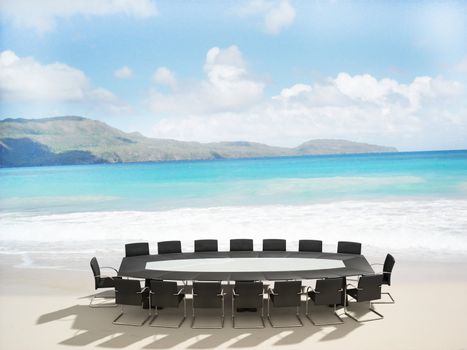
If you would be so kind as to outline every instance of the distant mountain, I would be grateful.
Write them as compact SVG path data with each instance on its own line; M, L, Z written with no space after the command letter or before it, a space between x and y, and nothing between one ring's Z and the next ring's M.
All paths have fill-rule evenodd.
M398 152L396 148L383 146L373 145L365 143L361 143L337 139L319 139L307 141L294 149L297 154L309 155L318 154L343 154L366 153Z
M0 120L0 167L110 163L179 160L200 160L232 158L246 158L303 155L386 152L397 152L396 148L373 145L342 140L311 140L295 148L273 147L264 144L244 141L207 143L176 141L177 140L148 138L138 133L127 133L112 127L102 122L81 117L68 116L39 119L8 119Z

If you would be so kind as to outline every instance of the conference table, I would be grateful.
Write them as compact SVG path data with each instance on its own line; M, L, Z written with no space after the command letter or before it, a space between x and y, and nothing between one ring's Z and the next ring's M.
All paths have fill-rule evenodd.
M268 281L313 279L354 276L374 273L373 269L363 255L321 252L258 251L206 252L164 254L124 257L119 268L119 276L148 279L183 281L224 281L255 280Z

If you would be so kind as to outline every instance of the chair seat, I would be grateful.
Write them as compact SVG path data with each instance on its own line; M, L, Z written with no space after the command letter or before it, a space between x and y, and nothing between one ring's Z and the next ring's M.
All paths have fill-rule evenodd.
M112 277L114 278L109 277L100 278L100 279L98 283L97 288L111 288L115 287L114 279L121 279L121 277Z
M185 294L181 293L174 296L171 296L169 300L164 296L163 298L158 300L157 295L155 296L153 301L151 302L153 307L156 306L159 308L163 308L168 307L168 308L177 306L182 302L185 297ZM174 299L176 300L175 305L174 303Z
M346 293L352 297L352 298L357 299L358 295L358 289L354 288L350 289L347 289Z

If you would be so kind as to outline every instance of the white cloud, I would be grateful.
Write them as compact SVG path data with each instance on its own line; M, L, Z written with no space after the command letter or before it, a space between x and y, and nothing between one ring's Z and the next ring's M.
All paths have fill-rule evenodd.
M151 110L157 113L166 113L171 114L184 113L188 110L191 112L206 113L236 110L246 108L261 99L263 95L264 83L252 77L248 71L240 50L235 46L231 46L225 49L221 49L217 47L211 48L207 53L204 68L206 79L199 82L178 84L172 93L163 93L157 90L152 91L149 101ZM173 76L168 69L157 70L155 78L160 83L170 83Z
M155 3L151 0L74 0L70 1L58 0L42 0L38 1L22 0L3 0L1 6L3 17L11 18L17 26L35 29L39 32L47 32L53 30L58 18L69 18L76 15L87 16L103 16L120 14L140 18L144 18L157 15L158 11Z
M248 140L276 145L293 146L310 139L321 138L338 138L394 146L404 149L420 149L466 147L467 123L467 98L465 88L461 83L440 77L420 76L407 83L388 78L378 79L369 74L353 75L343 72L319 82L309 83L304 82L282 89L278 95L267 98L263 94L263 84L251 79L251 73L247 71L237 47L224 50L213 47L208 53L204 69L209 77L200 84L194 84L183 90L164 95L162 100L158 94L153 101L153 110L159 118L153 129L153 136L157 137L208 142L226 140ZM158 109L158 102L160 107L166 102L165 109ZM248 99L256 92L256 99Z
M166 67L159 67L155 72L153 76L154 83L155 82L159 84L168 86L174 88L176 85L176 80L174 75L171 71L171 70Z
M120 79L124 79L131 78L133 74L133 70L126 66L124 66L114 71L114 76Z
M242 17L257 17L261 19L263 30L270 34L277 34L293 23L296 13L294 8L288 0L275 0L271 1L263 0L256 0L247 2L235 9L235 12Z
M12 51L8 50L0 53L0 96L2 101L47 103L51 104L65 102L87 103L97 105L105 106L113 110L126 109L125 105L118 100L111 92L103 88L97 87L93 87L87 76L80 70L59 62L48 64L42 64L31 57L19 57Z
M282 29L290 25L293 21L295 17L295 11L288 1L283 0L275 6L271 7L271 9L265 13L264 22L265 29L268 33L275 34L279 33Z

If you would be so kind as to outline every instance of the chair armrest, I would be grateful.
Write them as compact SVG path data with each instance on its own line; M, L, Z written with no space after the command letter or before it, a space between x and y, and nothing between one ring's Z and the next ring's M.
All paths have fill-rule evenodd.
M321 293L315 290L315 289L310 286L308 286L306 290L306 294L308 294L310 291L316 293L316 294L320 294Z
M223 289L222 289L220 294L217 294L217 296L223 297L228 294L226 293L225 293Z
M114 270L118 275L118 270L112 267L106 266L101 266L100 269L109 269Z
M232 289L232 295L234 296L238 296L240 295L236 293L235 289Z
M278 295L274 290L275 289L269 288L268 289L267 293L269 294Z
M173 295L177 295L175 296L179 295L183 293L182 292L184 291L184 288L181 288L178 292Z
M140 292L137 292L137 294L141 294L145 292L146 290L150 290L149 289L148 287L143 287L145 288L142 288Z
M362 289L357 287L352 284L347 284L347 286L345 287L351 286L355 289L358 290L364 290Z
M97 275L94 277L104 278L108 278L113 279L118 277L120 276L113 276L101 275Z

